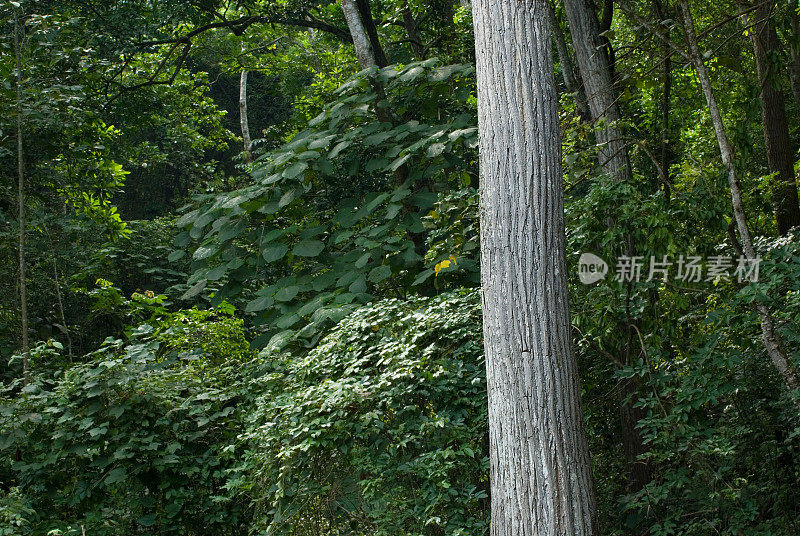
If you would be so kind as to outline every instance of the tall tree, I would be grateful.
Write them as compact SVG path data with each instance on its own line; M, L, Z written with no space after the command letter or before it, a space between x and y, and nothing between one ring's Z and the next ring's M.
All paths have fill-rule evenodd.
M603 32L609 30L613 17L613 8L611 0L607 0L602 24L597 20L596 9L593 0L563 0L571 35L592 120L598 124L597 135L599 163L603 171L612 181L628 181L631 177L631 165L626 142L619 124L621 114L618 102L618 95L614 82L613 66L609 53L612 49L610 42ZM636 407L638 386L636 378L623 378L618 390L622 445L626 456L626 469L629 491L639 491L650 479L649 465L638 458L647 450L636 424L644 416L642 410ZM627 367L635 354L634 344L637 320L627 314L619 326L619 340L615 341L617 361ZM630 236L621 248L625 255L635 256L635 247ZM627 281L625 311L630 310L631 289L632 281Z
M744 255L751 260L756 260L757 256L749 229L743 203L743 195L733 155L733 147L730 141L719 109L705 62L699 46L692 14L687 0L681 0L679 4L688 53L680 52L693 65L710 113L722 160L727 172L735 221L738 229ZM800 382L796 371L784 349L779 335L776 330L774 318L765 304L758 304L757 308L761 322L762 340L768 355L790 392L800 388ZM794 402L800 414L800 399L795 398Z
M378 64L373 45L366 29L357 5L355 0L341 0L341 5L353 42L357 58L362 69L364 69Z
M484 329L488 389L491 479L491 535L496 536L575 536L599 534L589 452L583 422L577 365L572 346L567 292L560 137L550 40L551 34L547 0L523 0L514 4L498 0L476 0L473 4L477 72L481 189L481 247Z
M611 65L607 51L609 47L607 39L602 36L593 0L565 0L564 4L574 48L593 121L601 124L597 134L600 164L606 174L618 180L628 180L630 176L630 163L625 141L617 123L621 118Z
M16 72L16 116L17 158L18 186L18 223L19 227L18 246L19 291L21 312L21 350L23 358L23 381L26 385L29 380L29 357L26 264L25 253L26 231L25 196L25 173L23 143L23 115L22 82L22 69L20 33L21 29L19 15L21 8L18 4L14 10L14 48Z
M591 121L591 116L586 101L586 97L580 82L576 77L574 68L570 54L554 8L551 1L547 1L549 12L551 28L556 48L564 82L567 92L574 95L577 111L582 121Z
M771 186L776 223L779 235L784 235L793 227L800 225L800 207L794 169L794 152L791 145L783 93L779 87L779 70L775 60L780 57L780 42L770 15L774 7L772 0L766 2L760 0L756 7L744 2L739 3L743 21L747 27L753 26L748 33L753 45L762 102L762 122L769 169L774 176Z

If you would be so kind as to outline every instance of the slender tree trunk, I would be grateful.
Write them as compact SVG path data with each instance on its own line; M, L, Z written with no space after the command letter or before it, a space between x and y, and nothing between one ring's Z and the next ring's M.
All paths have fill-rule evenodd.
M731 194L734 216L740 236L742 250L747 258L753 260L757 258L744 210L741 187L733 158L733 149L726 132L723 120L715 98L708 73L698 43L692 15L687 0L680 0L681 16L689 52L688 56L694 67L709 109L722 160L727 170L728 180ZM782 346L779 335L775 330L774 319L766 306L757 305L762 331L762 340L768 355L789 390L794 391L800 387L797 374ZM800 415L800 399L795 398L794 402Z
M773 3L758 1L762 4L751 14L742 14L743 19L747 24L756 23L749 33L753 45L763 106L762 113L763 130L770 172L774 175L771 185L777 230L780 235L786 235L791 228L800 225L800 206L794 170L794 156L789 137L789 132L783 93L778 89L777 70L773 58L779 56L780 46L776 30L770 19ZM744 12L750 6L744 3L739 3L740 10Z
M370 7L369 0L355 0L356 5L362 22L362 25L369 39L373 53L375 64L379 67L384 67L388 65L388 61L384 51L380 43L378 33Z
M791 42L789 47L791 56L791 61L788 67L792 90L796 105L800 106L800 42L800 17L796 10L792 10L791 21Z
M314 68L316 73L322 72L322 65L319 58L318 54L316 53L315 46L317 38L317 34L315 28L308 28L307 30L309 38L309 44L312 51L312 59Z
M614 15L614 0L605 0L603 4L603 9L602 18L600 21L600 39L604 44L608 60L609 70L613 81L615 78L615 65L616 61L614 49L608 37L607 33L612 27Z
M363 23L357 6L354 0L341 0L341 4L344 15L346 21L352 37L356 55L362 70L377 64L374 52L370 40Z
M617 123L621 118L609 60L606 50L606 44L600 35L600 28L592 0L563 0L570 28L570 32L593 121L601 124L597 137L599 145L599 160L604 173L617 180L627 180L631 177L630 164L626 145Z
M572 347L567 290L563 209L560 137L546 0L523 0L511 3L500 0L475 0L473 4L479 107L481 194L481 249L484 328L488 386L491 478L491 536L578 536L599 534L588 444L583 425L577 365Z
M241 129L243 141L243 148L245 155L246 162L248 163L252 162L252 143L249 126L247 100L247 86L248 72L246 69L242 69L240 76L239 108Z
M626 181L631 178L631 167L626 145L621 131L617 124L621 117L617 101L618 97L613 81L613 73L607 53L610 48L609 41L600 35L601 28L596 16L594 3L590 0L564 0L565 9L593 121L601 124L597 134L600 165L605 174L613 180ZM622 430L622 444L626 457L626 469L629 491L636 492L648 481L649 468L636 457L647 450L636 427L638 420L632 419L638 414L631 406L636 400L635 395L628 404L624 403L625 397L620 398L620 419ZM632 347L632 319L628 319L628 323L620 326L620 339L624 342L618 352L621 362L627 364ZM622 391L630 395L636 386L629 380L622 380ZM628 243L623 246L626 255L635 255L634 245L628 236ZM605 14L605 23L610 25L614 10L607 8Z
M22 72L19 11L21 8L17 7L14 14L14 47L16 67L16 103L17 121L16 125L17 143L18 177L18 206L19 214L18 218L19 228L18 244L19 248L19 288L21 312L21 349L23 357L23 382L26 386L29 382L29 352L27 298L25 250L26 234L25 187L25 173L23 147Z
M569 51L554 8L551 1L547 1L547 5L549 14L552 33L561 67L563 80L568 93L573 94L578 114L583 122L587 122L591 120L591 116L583 89L580 84L575 75L575 71Z
M663 190L666 201L669 202L671 197L671 178L670 174L671 156L669 129L670 121L672 77L672 53L668 44L663 43L662 88L661 125L661 149L660 164L663 176L662 183ZM660 22L663 23L667 18L661 0L654 0L654 7ZM669 38L670 29L665 29L666 37Z
M53 267L54 284L61 323L60 328L67 338L68 350L68 356L71 362L72 360L72 339L66 319L63 304L56 253L52 238L45 224L42 225L42 226L46 235L50 249Z
M425 51L421 41L416 22L410 9L407 7L402 11L403 25L406 31L410 44L413 53L418 60L425 60Z

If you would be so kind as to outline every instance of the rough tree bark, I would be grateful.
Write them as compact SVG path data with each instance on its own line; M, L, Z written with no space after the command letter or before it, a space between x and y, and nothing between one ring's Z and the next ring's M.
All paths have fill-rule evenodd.
M240 123L243 141L243 148L245 155L246 162L248 163L252 162L252 142L249 127L247 103L247 86L248 72L246 69L242 69L240 76L239 108L240 118Z
M496 536L578 536L599 534L588 446L583 424L577 365L572 346L567 292L560 139L546 0L523 0L511 3L500 0L474 0L473 5L478 91L478 114L480 138L482 287L489 409L491 481L491 535Z
M21 312L21 348L23 359L23 382L26 386L29 381L29 355L26 268L25 252L26 232L25 187L25 175L23 145L22 63L21 59L20 30L19 12L21 8L17 7L14 11L14 48L16 68L16 109L17 119L16 123L18 174L18 222L19 226L18 247L19 288Z
M377 64L374 52L368 35L363 23L357 6L355 0L341 0L341 4L344 15L346 21L352 37L356 55L362 70Z
M772 3L759 0L760 4L751 14L744 13L752 6L743 2L739 3L745 25L753 25L749 33L754 50L762 102L762 121L769 168L774 177L770 184L778 233L783 236L793 227L800 225L800 207L794 169L794 153L791 146L784 97L779 87L773 58L780 55L780 44L776 30L771 20Z
M757 258L744 210L742 192L733 157L733 148L729 140L697 39L693 18L687 0L680 0L681 19L688 48L687 58L693 65L708 106L724 166L726 167L731 194L734 217L738 229L743 252L747 258L752 260ZM763 344L772 363L781 376L787 388L792 392L800 387L797 374L784 349L778 333L775 329L774 318L767 307L759 304L757 308L761 323ZM795 398L794 403L800 415L800 399Z
M373 53L374 60L378 67L384 67L388 65L388 61L380 42L373 16L370 7L369 0L355 0L360 16L363 27L369 39Z
M609 60L606 50L607 46L600 34L600 28L592 0L564 0L564 5L570 28L570 32L593 121L603 124L597 133L600 165L607 175L618 180L627 180L631 177L629 158L625 142L617 123L621 118Z
M547 4L553 38L555 43L559 61L561 67L563 80L568 93L573 94L575 101L578 114L582 121L587 122L591 120L591 116L583 89L580 83L575 76L575 71L569 51L554 8L550 0Z

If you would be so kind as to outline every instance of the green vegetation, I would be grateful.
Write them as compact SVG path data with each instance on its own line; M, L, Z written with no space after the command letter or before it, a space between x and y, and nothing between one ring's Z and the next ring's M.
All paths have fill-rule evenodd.
M0 535L280 535L482 536L489 533L491 505L487 390L481 309L478 106L472 12L469 2L357 0L375 62L362 70L340 3L310 1L152 2L0 0L0 346ZM764 341L764 310L774 320L775 336L792 369L800 369L800 229L788 230L790 193L800 167L800 8L795 3L691 2L694 23L734 156L745 214L760 263L758 281L739 280L734 272L746 241L737 225L726 166L689 49L679 2L631 0L601 2L596 13L620 121L590 116L577 41L571 37L564 1L554 2L553 68L558 80L570 310L603 535L800 535L800 390L778 371ZM609 276L592 286L580 283L577 264L584 251L609 261ZM623 138L627 170L611 172L600 140L613 129ZM776 129L764 136L781 108L786 120L785 150L791 170L776 164ZM640 281L616 280L615 261L622 255L642 257ZM704 275L697 282L677 279L679 257L700 257ZM706 278L715 255L731 259L728 278ZM648 278L651 258L671 260L669 278ZM243 151L242 89L252 146ZM558 33L566 42L566 58L556 48Z

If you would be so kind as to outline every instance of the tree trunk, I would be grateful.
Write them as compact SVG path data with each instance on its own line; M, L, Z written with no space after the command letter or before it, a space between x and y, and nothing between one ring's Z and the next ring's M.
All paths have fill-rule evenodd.
M662 172L662 187L666 201L669 202L671 197L671 181L669 168L671 164L671 155L669 131L671 103L672 71L672 54L669 44L663 43L662 88L661 127L661 149L660 164ZM654 8L660 23L664 23L668 18L664 10L661 0L654 0ZM670 29L666 29L666 37L669 38Z
M363 27L369 39L373 53L375 64L379 67L384 67L388 65L388 60L380 43L377 30L371 10L369 0L355 0L360 16Z
M743 13L742 17L747 24L755 23L749 33L754 50L763 107L762 112L762 120L769 170L774 176L770 186L773 202L778 233L783 236L793 227L800 225L800 208L794 170L794 157L789 137L789 131L783 94L778 88L777 71L773 58L779 56L780 46L776 30L770 19L773 2L762 2L758 8L749 16ZM744 12L749 6L740 2L740 10Z
M23 359L23 382L26 386L29 382L29 355L26 268L25 252L26 232L25 187L25 179L23 145L22 76L19 11L21 8L17 7L14 11L14 47L16 67L16 106L17 120L16 124L18 172L18 206L19 214L18 218L19 228L18 242L19 286L21 313L21 348Z
M687 0L680 0L681 16L689 52L688 56L694 67L709 109L723 163L726 167L731 194L734 216L740 236L742 250L747 258L753 260L757 258L748 226L742 200L742 192L733 157L733 151L713 91L708 73L698 43L692 15ZM774 319L766 306L759 304L757 308L761 322L762 340L768 355L790 392L800 387L797 375L791 362L783 349L779 336L774 327ZM800 415L800 399L795 398L794 403Z
M252 155L253 142L250 138L250 124L247 118L247 69L242 69L242 73L239 77L239 123L242 127L242 139L244 147L244 157L248 164L253 161L253 153Z
M550 0L548 0L547 4L553 38L555 43L564 82L567 92L573 95L579 116L583 122L587 122L591 120L591 114L588 108L585 94L575 75L574 66L562 31L554 8Z
M416 22L410 9L407 7L402 11L403 25L406 31L412 51L415 56L418 60L425 60L425 53L418 30Z
M791 23L791 41L789 46L791 57L791 61L789 65L789 71L792 90L796 104L800 107L800 44L797 43L800 38L800 15L794 10L792 10Z
M491 481L491 536L578 536L599 534L588 446L583 424L577 365L572 346L567 292L560 139L546 0L524 0L513 3L496 0L474 0L473 9L476 54L480 143L483 315L488 384Z
M242 69L240 76L240 83L239 104L240 120L243 142L243 148L245 155L246 162L248 163L252 162L252 142L249 127L247 103L247 88L248 70Z
M597 133L600 165L605 174L613 180L626 181L631 178L631 167L626 145L621 131L617 124L621 117L617 102L618 97L613 81L613 73L607 53L611 45L600 33L601 29L592 0L563 0L589 106L593 121L601 125ZM642 463L636 457L647 450L636 427L637 422L628 417L636 414L633 407L625 407L622 397L620 411L623 449L626 455L626 470L628 481L628 490L632 492L638 491L643 479ZM628 324L620 326L620 336L623 343L617 352L622 363L626 363L632 347L630 318ZM624 254L631 256L635 255L634 245L628 236L628 243L623 246ZM613 12L610 8L605 11L605 23L610 25ZM632 444L636 439L639 444Z
M570 32L593 121L601 124L597 136L600 164L605 174L617 180L628 180L631 176L630 165L626 145L617 123L620 119L620 113L605 41L600 37L600 28L592 0L563 0L570 28Z
M370 40L363 23L357 6L354 0L341 0L341 4L344 15L346 21L352 37L356 56L362 69L368 68L377 64L373 49Z

